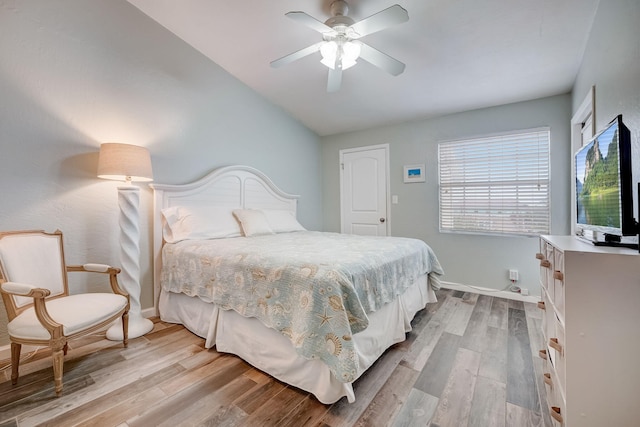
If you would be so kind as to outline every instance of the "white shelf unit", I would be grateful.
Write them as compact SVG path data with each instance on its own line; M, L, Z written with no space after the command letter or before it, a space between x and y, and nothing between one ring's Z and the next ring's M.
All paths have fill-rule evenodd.
M536 256L540 262L541 302L537 305L544 310L542 330L546 345L539 353L545 359L544 378L547 394L547 407L556 426L585 427L617 426L640 426L640 254L630 249L595 246L571 236L540 236L540 251Z

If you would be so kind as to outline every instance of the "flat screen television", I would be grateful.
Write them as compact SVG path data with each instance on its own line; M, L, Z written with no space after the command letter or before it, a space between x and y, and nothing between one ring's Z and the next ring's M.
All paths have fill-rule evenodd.
M576 230L579 235L585 235L584 231L590 231L591 239L595 244L607 244L616 245L625 236L637 235L638 229L634 216L632 176L631 138L629 130L622 121L620 114L575 154L576 190ZM628 245L634 247L637 243Z

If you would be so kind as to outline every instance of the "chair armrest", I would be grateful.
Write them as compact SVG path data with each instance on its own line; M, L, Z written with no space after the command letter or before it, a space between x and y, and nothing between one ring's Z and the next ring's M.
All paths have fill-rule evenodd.
M109 274L110 285L113 293L121 295L128 297L128 293L122 289L119 285L117 279L117 275L122 271L118 268L114 267L104 264L89 263L81 265L67 265L67 272L81 272L104 273Z
M67 265L67 271L69 272L80 271L87 272L106 273L110 273L110 270L117 270L116 274L120 273L120 269L111 266L106 264L91 263L87 263L82 265Z
M0 285L2 290L6 293L15 295L20 296L37 298L38 297L44 298L50 294L50 291L47 289L37 287L33 285L29 284L14 282L5 282Z
M108 272L109 269L112 268L110 265L103 264L89 263L88 263L83 265L84 270L91 272L98 272L103 273Z
M51 318L46 308L45 298L50 295L50 290L43 288L39 288L33 285L29 284L14 282L5 282L0 285L0 289L5 293L26 297L32 297L34 300L34 308L36 316L45 329L51 334L52 339L59 338L63 332L62 325Z

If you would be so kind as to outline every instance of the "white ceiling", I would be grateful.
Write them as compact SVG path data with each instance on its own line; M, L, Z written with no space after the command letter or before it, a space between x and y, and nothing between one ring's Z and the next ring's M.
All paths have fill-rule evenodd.
M349 16L358 21L392 5L396 2L409 11L409 21L360 39L406 64L404 74L394 77L362 60L352 68L344 71L341 91L334 93L326 93L327 68L320 63L320 54L316 53L278 69L271 68L269 62L321 40L321 34L284 16L287 11L303 11L323 22L329 17L330 0L237 0L221 1L199 0L127 0L239 79L322 136L463 111L566 93L570 91L578 71L599 0L350 0Z

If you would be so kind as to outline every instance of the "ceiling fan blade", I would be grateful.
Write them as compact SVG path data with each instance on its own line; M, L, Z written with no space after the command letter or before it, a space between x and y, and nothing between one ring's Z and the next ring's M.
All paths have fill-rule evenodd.
M322 41L312 45L290 54L273 61L270 64L272 68L278 68L316 52L320 50L320 47L326 42Z
M290 11L284 15L304 25L321 33L333 32L334 30L330 27L321 22L309 15L304 12L298 11Z
M405 64L378 50L364 43L361 44L360 58L378 67L392 75L396 76L402 73L405 68Z
M341 86L342 76L342 67L337 67L334 69L329 69L328 75L327 88L327 92L338 92Z
M409 18L407 10L397 4L396 4L364 19L351 25L350 28L353 29L357 36L353 38L363 37L386 28L390 26L402 23L408 21Z

